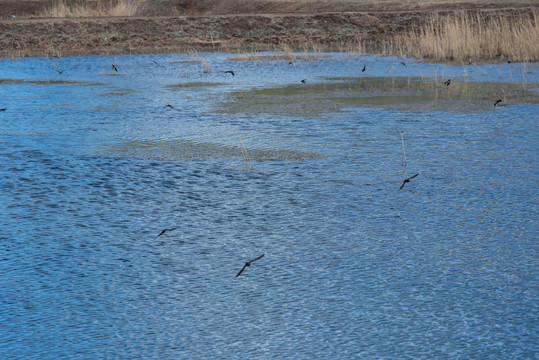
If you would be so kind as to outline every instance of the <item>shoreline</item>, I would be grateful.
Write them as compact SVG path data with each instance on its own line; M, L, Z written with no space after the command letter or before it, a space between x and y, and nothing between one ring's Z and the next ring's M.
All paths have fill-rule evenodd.
M331 51L361 53L375 53L387 55L406 56L391 48L391 43L397 35L425 26L433 14L451 16L455 10L440 7L434 14L432 10L413 10L358 12L337 12L306 14L246 14L114 17L79 18L19 18L0 21L0 58L49 57L92 55L187 53L211 51L236 52L244 53L262 51L295 52L314 52ZM480 16L500 15L515 17L530 16L535 10L531 7L516 7L464 9ZM500 57L499 61L517 60ZM483 61L479 58L473 61Z

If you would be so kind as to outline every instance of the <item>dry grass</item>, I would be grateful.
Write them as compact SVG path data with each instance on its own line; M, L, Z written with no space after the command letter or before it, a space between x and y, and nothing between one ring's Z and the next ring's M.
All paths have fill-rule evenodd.
M40 16L47 17L61 18L70 17L104 17L133 16L136 12L138 4L138 0L99 0L91 1L69 0L56 0L51 7L45 10Z
M211 73L211 68L204 59L201 59L200 62L201 63L203 68L203 72L207 74L207 73Z
M439 61L447 61L466 62L479 59L490 60L508 59L513 61L532 62L539 60L539 11L533 9L530 15L517 17L501 14L485 16L478 13L473 14L462 12L455 16L434 16L423 27L398 36L394 39L393 50L399 54Z

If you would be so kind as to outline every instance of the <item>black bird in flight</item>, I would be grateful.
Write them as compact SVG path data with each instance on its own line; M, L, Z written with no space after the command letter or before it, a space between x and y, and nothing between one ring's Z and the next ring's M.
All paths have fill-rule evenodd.
M402 190L406 183L410 182L410 180L418 176L420 174L416 174L412 176L411 177L404 180L399 190Z
M365 64L361 71L364 72L365 72L366 68L366 66Z
M7 108L2 108L1 107L0 112L3 112L7 110Z
M288 64L290 65L293 65L293 62L291 61L290 60Z
M405 62L401 62L399 63L403 65L403 66L407 66Z
M229 73L233 76L235 76L234 72L232 70L228 70L223 73L226 73L224 74Z
M264 257L264 254L263 254L258 257L248 262L247 261L241 270L240 270L236 276L237 277L239 277L245 269L246 267L250 266L252 262L259 260L263 257Z
M177 229L178 228L166 228L168 229L163 229L156 238L157 238L166 233Z
M63 72L63 70L55 70L60 74L64 73Z
M172 105L168 104L167 105L163 107L167 108L168 107L169 108L174 109L174 107Z
M305 84L306 83L306 79L302 79L301 82Z
M449 86L451 82L451 79L446 80L448 81L443 82L444 85Z
M118 71L117 67L113 64L112 63L112 67L117 73Z
M494 106L495 107L500 103L503 101L500 99L499 99L495 101Z

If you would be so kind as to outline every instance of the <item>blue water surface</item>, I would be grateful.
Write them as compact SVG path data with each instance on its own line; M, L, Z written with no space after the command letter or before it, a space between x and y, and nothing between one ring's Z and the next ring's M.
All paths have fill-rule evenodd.
M359 76L365 63L370 76L402 76L504 83L539 83L538 64L440 65L386 57L329 54L319 61L234 61L230 53L4 59L0 66L0 144L0 359L536 359L539 353L538 215L539 105L531 104L499 107L488 111L417 111L355 106L319 117L239 114L216 111L216 106L235 91L323 81L332 76ZM318 156L252 160L222 155L176 159L113 154L112 148L137 141L141 144L185 141L225 148L241 145L247 151L294 151ZM266 255L235 277L245 262L262 254ZM403 167L402 132L408 163ZM199 60L204 59L212 71L206 74ZM404 178L420 174L399 190ZM160 236L161 229L176 228Z

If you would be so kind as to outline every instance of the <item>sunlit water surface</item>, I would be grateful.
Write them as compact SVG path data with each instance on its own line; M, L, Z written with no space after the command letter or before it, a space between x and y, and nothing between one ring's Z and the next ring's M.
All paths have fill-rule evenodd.
M537 225L539 136L537 88L510 95L510 88L539 83L538 64L510 64L455 66L428 64L393 58L331 54L319 60L290 62L286 59L251 61L232 60L233 55L217 53L192 55L41 58L0 61L0 138L0 359L333 359L372 358L403 359L536 359L539 351L538 229ZM399 92L402 86L389 79L431 85L419 95ZM484 82L464 95L446 92ZM236 278L245 261L266 254ZM437 92L458 100L439 103ZM404 178L420 174L399 190ZM504 102L495 108L492 103L505 95ZM441 83L451 77L454 81L448 88ZM212 72L204 74L203 58ZM367 77L385 79L383 86ZM158 237L162 229L177 228Z

